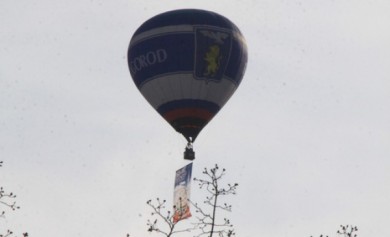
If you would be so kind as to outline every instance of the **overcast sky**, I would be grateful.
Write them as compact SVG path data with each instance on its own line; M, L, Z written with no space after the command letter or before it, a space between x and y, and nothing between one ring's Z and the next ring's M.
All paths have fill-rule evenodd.
M61 0L0 0L0 160L5 161L0 173L0 186L16 193L20 210L8 213L6 219L0 219L0 231L8 227L19 233L28 231L31 237L108 236L123 237L129 232L132 237L153 236L146 232L146 220L150 211L145 203L156 196L172 201L175 171L188 163L182 159L186 139L173 130L146 101L134 85L127 67L127 49L132 34L144 21L161 12L183 8L199 8L214 11L227 17L240 28L247 41L249 53L248 67L242 83L228 103L198 136L195 146L194 176L201 177L201 170L216 163L227 169L226 181L239 182L238 195L228 199L234 205L230 216L238 236L297 237L325 234L334 236L340 224L353 224L360 228L358 235L364 237L390 237L390 51L390 2L386 0L367 1L294 1L272 0L213 1L205 0L172 1L150 0L141 1ZM201 200L203 193L194 185L192 191L193 199Z

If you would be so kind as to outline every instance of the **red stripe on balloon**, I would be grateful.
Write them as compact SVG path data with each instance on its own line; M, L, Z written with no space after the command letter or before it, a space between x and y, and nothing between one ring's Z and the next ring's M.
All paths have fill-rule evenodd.
M208 111L208 110L196 108L191 108L189 109L178 109L170 111L164 114L163 117L168 121L172 121L177 119L189 117L202 119L207 121L211 120L214 115L214 114Z

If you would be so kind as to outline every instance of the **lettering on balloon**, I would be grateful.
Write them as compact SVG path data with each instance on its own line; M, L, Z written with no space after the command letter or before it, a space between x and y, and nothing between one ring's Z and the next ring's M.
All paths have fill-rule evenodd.
M129 66L132 73L133 74L135 74L140 71L150 66L161 63L166 61L168 57L168 55L165 49L158 49L155 51L148 51L147 53L140 55L136 57L132 60L130 61Z

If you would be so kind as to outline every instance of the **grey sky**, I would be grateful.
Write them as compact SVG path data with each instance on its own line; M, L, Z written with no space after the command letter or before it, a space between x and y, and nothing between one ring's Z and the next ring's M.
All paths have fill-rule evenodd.
M318 235L322 233L334 236L339 224L354 224L360 227L359 236L389 236L390 204L390 42L390 2L384 0L368 1L163 1L102 1L92 0L52 1L1 0L0 6L0 159L5 162L0 173L0 185L17 193L22 210L8 213L7 219L0 219L0 232L5 226L16 231L28 231L31 236L47 237L90 236L146 236L147 200L157 196L172 200L174 171L187 163L182 158L185 140L166 123L143 98L131 80L126 61L127 48L131 37L140 24L154 15L168 10L184 8L199 8L217 12L231 19L241 30L247 41L249 52L248 67L242 83L230 101L199 135L195 144L196 157L193 175L199 177L202 169L218 163L228 170L227 180L240 183L237 196L231 199L233 210L231 218L239 237L266 236L270 237ZM193 199L201 198L202 194L193 186Z

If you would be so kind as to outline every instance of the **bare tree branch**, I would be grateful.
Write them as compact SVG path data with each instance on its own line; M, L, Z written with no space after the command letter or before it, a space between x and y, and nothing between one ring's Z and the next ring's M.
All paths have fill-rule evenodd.
M16 201L13 200L17 197L16 196L13 192L6 192L3 187L0 187L0 206L4 207L13 211L14 211L20 208L20 207L16 205ZM14 233L10 230L6 230L8 231L4 234L0 234L0 237L9 237L13 236ZM0 218L5 218L5 213L6 213L4 209L0 209ZM28 233L22 233L23 237L28 237ZM3 161L0 161L0 167L2 167L3 163Z
M340 228L337 232L338 235L340 236L340 235L344 237L357 237L357 235L356 233L358 230L357 226L341 225L340 224ZM326 236L320 235L320 237L324 237ZM312 237L311 235L310 237ZM326 237L328 237L327 235Z
M189 232L194 229L192 228L178 229L177 231L176 226L182 219L181 218L185 211L184 208L180 207L174 207L175 210L178 210L179 214L179 221L175 222L173 219L174 213L170 212L172 211L167 211L163 214L165 207L166 200L162 200L162 201L158 198L156 198L156 202L152 202L152 200L148 200L147 203L152 209L153 210L151 214L153 216L158 216L153 220L149 220L147 221L148 231L151 232L156 232L168 237L172 236L174 234L185 232ZM159 226L158 224L159 224L158 220L163 220L163 224L164 222L166 227L167 226L166 230L162 230Z
M16 201L11 201L8 199L12 199L16 198L16 195L11 192L7 193L3 188L4 187L0 187L0 204L1 204L11 209L11 210L15 210L20 208L20 207L16 205Z
M16 205L16 201L12 200L16 198L16 195L12 192L6 192L3 187L0 187L0 205L7 208L12 210L15 211L15 210L20 208L20 207ZM4 209L0 210L0 217L5 217L5 213L6 213ZM9 233L2 235L4 236L8 236L12 233L7 232ZM0 166L1 168L3 163L1 160L0 162ZM1 234L0 237L2 237Z
M197 236L202 236L206 235L211 237L215 234L221 237L227 236L228 237L235 235L232 224L231 224L229 219L225 218L224 217L223 222L217 222L217 210L221 210L231 212L232 210L232 206L225 203L221 205L218 201L221 196L236 194L236 192L238 185L237 183L231 184L227 184L227 186L221 186L220 181L226 174L226 170L224 169L220 170L217 164L215 167L210 169L205 168L202 173L206 176L206 179L200 179L194 178L194 181L198 183L198 187L201 189L205 189L209 195L208 195L203 203L207 205L205 206L211 207L211 212L207 212L205 208L201 207L198 203L190 202L194 207L197 214L196 219L198 220L194 224L196 228L200 230L200 232Z
M358 230L357 226L354 226L350 225L352 226L346 225L347 226L340 225L340 227L341 229L337 231L337 234L341 235L345 237L357 237L357 234L355 232L359 231Z
M196 237L205 236L211 237L214 235L221 237L233 237L235 234L233 227L229 219L225 218L217 221L217 210L232 212L232 206L226 203L220 204L219 201L219 197L233 194L236 194L238 183L223 185L220 184L220 180L225 176L227 170L221 169L216 165L210 169L205 168L202 173L205 177L201 179L194 178L194 181L198 183L199 188L205 190L207 195L202 203L207 207L204 207L190 200L187 200L194 208L196 215L192 215L196 220L192 223L192 227L187 228L177 229L177 224L181 222L182 218L186 213L188 207L183 206L173 207L174 213L170 211L165 211L166 200L161 200L158 198L154 201L148 199L147 204L152 210L151 215L153 218L147 220L148 231L157 233L167 237L170 237L175 234L186 232L194 232ZM131 237L128 233L126 237ZM180 216L176 216L178 212Z

